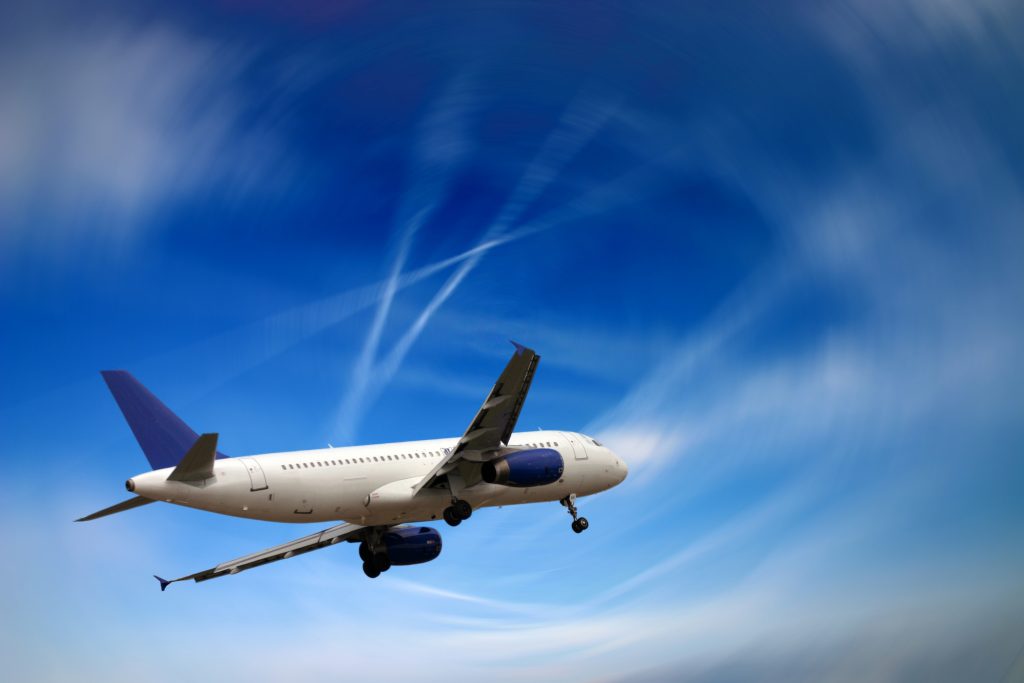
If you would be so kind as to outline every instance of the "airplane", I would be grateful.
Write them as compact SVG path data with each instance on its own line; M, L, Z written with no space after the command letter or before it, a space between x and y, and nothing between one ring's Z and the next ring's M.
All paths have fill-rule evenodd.
M421 564L437 558L443 544L438 530L421 524L440 518L454 528L481 508L558 501L572 517L571 529L578 534L590 527L588 520L577 513L576 498L605 491L623 482L629 472L624 460L591 436L565 431L513 432L541 356L514 341L514 353L462 437L229 457L217 450L218 433L197 434L133 376L122 370L100 372L153 470L129 478L124 486L136 496L75 521L85 522L159 501L254 520L300 523L342 521L325 530L185 576L168 580L155 575L163 592L172 583L190 580L198 582L233 574L342 542L356 543L366 576L374 579L394 566Z

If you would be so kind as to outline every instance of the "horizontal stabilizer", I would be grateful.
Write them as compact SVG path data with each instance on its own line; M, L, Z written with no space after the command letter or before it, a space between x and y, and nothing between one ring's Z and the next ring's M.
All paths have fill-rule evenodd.
M74 521L78 522L89 521L106 516L156 502L152 499L137 496Z
M133 376L124 370L102 371L101 374L153 469L161 469L177 465L187 451L197 440L198 434L193 430ZM219 458L228 457L221 453L216 453Z
M168 477L168 481L178 481L185 482L205 480L213 476L213 467L215 458L218 435L214 434L204 434L197 439Z

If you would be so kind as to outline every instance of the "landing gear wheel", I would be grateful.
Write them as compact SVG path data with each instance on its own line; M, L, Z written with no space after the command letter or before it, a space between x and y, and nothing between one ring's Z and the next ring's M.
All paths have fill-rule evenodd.
M373 557L372 563L379 573L385 572L391 568L391 563L390 559L386 553L376 553Z
M578 517L578 511L575 505L576 494L570 494L559 501L563 506L567 508L568 513L573 517L573 521L571 525L572 530L578 534L590 527L587 519L583 517Z
M360 543L358 550L360 559L365 562L370 561L372 557L372 553L370 552L369 547L365 541Z
M457 526L461 523L462 519L458 514L453 506L448 506L443 512L443 518L446 523L453 527Z
M458 500L452 506L457 516L462 520L466 520L471 517L473 510L471 505L467 502L463 500Z
M380 571L375 565L375 564L369 561L364 561L363 565L362 567L365 575L370 578L376 578L380 575Z

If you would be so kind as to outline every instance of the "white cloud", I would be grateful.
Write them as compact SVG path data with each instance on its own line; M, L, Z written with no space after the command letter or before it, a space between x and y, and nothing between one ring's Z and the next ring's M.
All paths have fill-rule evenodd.
M3 85L0 107L0 200L5 227L0 236L6 252L12 246L35 248L59 256L72 253L84 240L115 250L128 246L151 223L148 219L167 203L201 190L220 189L230 195L257 186L266 191L288 171L273 135L244 122L251 113L237 83L252 56L246 50L197 38L169 25L107 25L86 23L72 26L56 22L38 35L34 32L0 47L0 74Z

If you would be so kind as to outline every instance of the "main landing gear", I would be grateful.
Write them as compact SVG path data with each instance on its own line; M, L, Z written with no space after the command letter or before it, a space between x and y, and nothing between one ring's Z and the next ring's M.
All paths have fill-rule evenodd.
M359 544L359 555L363 562L363 572L370 578L376 578L382 573L391 568L391 562L385 550L374 552L369 543L365 540Z
M567 508L568 513L573 517L573 521L571 527L575 533L580 533L589 527L589 521L584 517L578 517L578 512L575 504L576 494L570 494L559 501L563 506Z
M458 526L461 522L470 518L473 512L472 507L469 503L463 500L453 499L452 504L443 511L442 516L445 522L451 526Z

